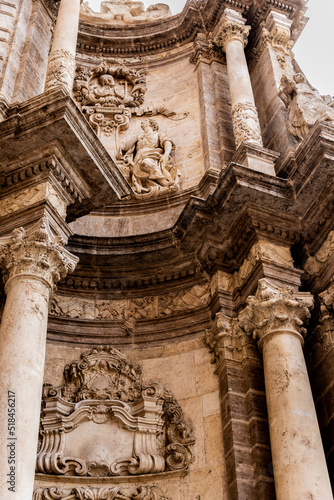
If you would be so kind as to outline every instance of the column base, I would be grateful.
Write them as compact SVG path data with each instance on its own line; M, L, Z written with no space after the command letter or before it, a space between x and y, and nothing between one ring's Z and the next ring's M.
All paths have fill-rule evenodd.
M255 171L261 172L269 175L276 176L275 167L275 162L280 155L280 154L264 148L262 146L255 144L246 142L241 144L234 156L232 160L233 162L249 168Z

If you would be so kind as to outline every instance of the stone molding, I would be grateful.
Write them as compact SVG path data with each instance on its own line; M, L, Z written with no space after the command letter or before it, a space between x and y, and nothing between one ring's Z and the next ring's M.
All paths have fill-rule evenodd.
M54 487L46 488L39 488L34 492L32 500L170 500L164 494L158 486L142 486L126 492L123 487L114 487L110 488L106 487L102 488L91 488L77 487L70 489Z
M87 353L83 353L80 360L65 366L64 373L64 384L56 388L48 384L44 386L42 415L41 420L41 441L37 458L37 472L57 475L90 476L96 477L159 473L166 470L175 471L187 470L194 458L192 449L195 442L191 423L185 420L181 407L170 393L158 384L154 383L143 387L140 367L131 361L119 351L109 346L98 346ZM90 455L86 456L82 450L74 451L70 433L84 423L94 426L94 445L90 442L89 451ZM116 443L121 443L123 448L118 449L116 445L111 446L109 441L105 439L105 432L111 433ZM104 450L104 458L99 457L101 446ZM98 428L102 425L108 425L106 430Z
M210 63L215 60L227 63L222 51L219 48L215 46L211 37L207 37L204 33L198 33L196 38L193 44L193 53L190 57L190 62L195 65L199 62L203 62Z
M45 86L45 90L48 90L59 85L63 86L69 91L71 91L73 84L73 80L75 73L75 59L71 52L61 49L56 51L51 54L48 63L47 74Z
M66 243L64 239L53 235L47 218L43 217L40 221L33 226L26 232L22 227L14 230L10 236L0 238L0 244L1 256L0 263L3 273L3 278L6 284L15 277L27 277L39 279L43 281L53 290L55 283L66 276L68 272L73 272L80 258L73 255L62 246Z
M252 26L245 26L245 20L240 13L231 9L225 9L223 16L221 20L218 24L213 34L213 41L219 48L220 46L225 53L226 49L227 42L234 40L238 40L242 43L243 47L246 47L248 40L248 36Z
M259 119L256 107L252 103L248 102L241 102L232 107L232 116L233 126L235 138L236 148L238 149L242 143L247 142L254 143L258 144L262 146L262 137L259 123Z
M291 287L279 287L265 279L259 279L258 286L255 296L250 296L246 301L247 306L239 314L238 319L239 325L246 333L251 334L259 341L259 347L263 347L263 342L273 334L286 333L297 335L303 344L303 337L307 332L305 327L303 326L310 317L310 311L313 307L313 297L308 292L297 292Z
M119 320L131 320L135 321L143 319L160 318L168 317L179 312L188 312L208 305L210 298L210 293L208 285L195 285L185 290L176 292L172 292L161 295L116 300L85 299L63 295L55 295L50 302L49 315L55 317L64 317L71 318L118 321Z

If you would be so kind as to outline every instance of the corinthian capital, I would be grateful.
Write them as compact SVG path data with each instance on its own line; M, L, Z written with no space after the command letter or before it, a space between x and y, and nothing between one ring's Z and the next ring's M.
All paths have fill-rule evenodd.
M14 230L10 236L0 238L0 263L3 273L3 278L6 283L13 278L19 276L27 276L36 277L44 281L52 290L55 283L66 276L68 272L73 272L79 259L66 250L62 245L66 243L63 239L53 235L47 218L43 217L36 225L31 228L28 233L21 227Z
M302 336L306 334L306 330L303 325L310 316L309 310L313 308L313 297L308 293L296 292L293 288L289 287L281 288L264 279L260 279L255 296L250 296L247 300L247 307L239 314L239 324L242 329L259 340L260 348L265 338L270 334L281 333L292 333L298 335L302 341Z
M240 13L231 9L225 9L224 13L213 34L213 40L216 45L222 48L225 53L226 49L226 45L228 41L233 40L238 40L242 43L244 47L247 45L249 30L250 32L251 27L245 25L245 20Z

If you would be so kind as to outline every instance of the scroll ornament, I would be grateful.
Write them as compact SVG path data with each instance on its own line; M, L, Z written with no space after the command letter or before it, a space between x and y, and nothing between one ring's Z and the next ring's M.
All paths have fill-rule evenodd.
M49 474L83 476L112 476L159 473L168 470L186 470L193 460L192 448L195 442L192 425L185 419L181 408L172 395L157 383L146 387L142 385L140 368L119 351L109 346L99 346L82 355L80 360L65 366L64 373L64 383L61 387L44 386L43 404L40 431L40 444L36 468L37 472Z
M163 493L159 487L153 486L140 487L130 492L125 492L124 489L119 487L91 488L76 487L72 489L58 489L57 487L43 488L39 488L34 492L32 500L169 500Z

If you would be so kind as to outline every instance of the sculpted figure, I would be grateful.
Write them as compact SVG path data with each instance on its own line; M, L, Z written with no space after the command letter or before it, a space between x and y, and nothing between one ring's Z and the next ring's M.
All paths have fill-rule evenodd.
M282 76L280 89L279 90L279 95L288 109L288 128L291 133L299 139L303 139L309 131L311 126L318 120L323 121L334 121L334 102L329 103L320 95L318 91L307 82L303 74L299 73L294 75L293 79L289 79L286 75Z
M146 22L168 17L171 13L169 6L166 4L160 3L150 6L146 11L143 2L130 0L106 0L101 3L101 12L99 13L94 12L89 6L88 2L84 2L81 7L81 15L84 17L94 17L96 21L131 24L141 22Z
M174 166L173 161L171 156L175 146L172 140L164 133L159 131L159 127L155 120L151 119L142 121L141 126L144 134L136 136L122 146L118 158L122 160L129 167L130 171L129 181L135 192L139 194L157 193L177 186L180 175Z

